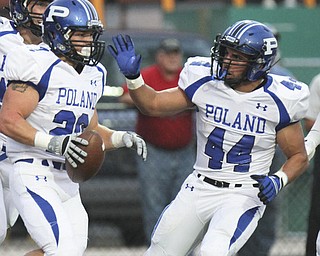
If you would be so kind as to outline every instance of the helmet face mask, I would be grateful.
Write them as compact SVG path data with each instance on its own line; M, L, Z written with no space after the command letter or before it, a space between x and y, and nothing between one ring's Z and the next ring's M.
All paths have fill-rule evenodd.
M45 9L50 2L54 1L52 0L9 0L9 13L11 18L14 22L16 26L25 28L29 30L38 37L42 36L41 35L42 12L39 12L39 8Z
M103 55L105 47L105 43L98 40L103 31L103 25L98 19L97 13L92 4L86 0L73 0L71 1L57 0L49 5L44 14L43 31L43 41L49 45L51 49L56 55L65 57L73 63L79 63L85 65L96 66L101 59Z
M222 80L229 86L233 88L242 82L246 81L246 76L247 72L251 65L252 60L249 59L249 56L244 55L239 52L235 51L231 48L226 45L220 44L219 47L219 51L214 55L214 59L217 61L218 65L216 72L216 79Z
M258 22L247 20L236 23L230 27L221 35L217 36L211 51L212 63L212 75L213 73L213 61L217 62L215 75L215 79L222 80L231 87L235 87L244 82L251 82L256 81L264 77L269 71L275 59L277 51L277 41L271 31L264 25ZM235 67L245 66L242 76L232 77L229 72L230 66ZM238 58L229 57L227 53L228 49L244 56L242 60Z

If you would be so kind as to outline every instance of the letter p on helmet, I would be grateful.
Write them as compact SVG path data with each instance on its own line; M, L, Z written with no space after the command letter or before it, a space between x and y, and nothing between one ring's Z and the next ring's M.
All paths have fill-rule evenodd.
M262 41L264 41L264 44L266 48L266 52L265 50L264 55L268 55L272 54L272 50L277 48L278 46L277 40L274 38L266 38Z
M46 19L47 22L53 22L53 16L61 17L64 18L68 16L70 12L68 8L61 6L51 6L49 12L49 13Z

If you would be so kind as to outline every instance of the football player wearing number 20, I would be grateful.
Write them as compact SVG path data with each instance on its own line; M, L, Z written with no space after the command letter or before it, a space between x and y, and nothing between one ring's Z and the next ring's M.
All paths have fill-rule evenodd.
M273 200L280 190L304 172L309 164L304 144L304 137L300 122L307 110L309 91L307 85L284 76L267 74L274 63L277 50L277 41L270 29L262 23L250 20L243 20L231 25L222 35L218 35L212 50L212 58L198 57L189 58L182 71L176 88L156 92L146 85L140 75L140 66L141 56L135 53L134 45L130 36L117 35L113 37L113 45L108 45L108 50L116 60L121 71L126 78L131 97L139 109L145 114L156 116L170 115L195 106L197 125L197 157L193 171L182 185L177 197L165 208L154 229L151 244L145 254L149 256L171 255L184 256L201 242L200 251L201 256L224 256L235 255L253 233L268 203ZM287 158L281 169L272 175L268 175L277 142Z
M78 184L71 181L65 169L65 160L74 167L85 161L87 153L79 148L77 144L87 145L88 141L78 137L85 129L97 131L103 139L105 150L109 150L121 147L135 147L137 153L145 159L147 154L145 143L137 134L123 131L113 131L99 124L96 108L96 104L103 92L107 74L106 70L99 62L104 52L105 44L99 40L103 27L92 4L86 0L55 0L46 9L43 16L43 44L17 47L7 55L4 73L9 82L4 96L3 103L0 113L0 130L8 136L7 147L7 155L13 163L13 170L9 178L14 202L30 235L40 248L26 255L34 255L58 256L56 255L82 256L87 246L88 234L88 216L81 202Z

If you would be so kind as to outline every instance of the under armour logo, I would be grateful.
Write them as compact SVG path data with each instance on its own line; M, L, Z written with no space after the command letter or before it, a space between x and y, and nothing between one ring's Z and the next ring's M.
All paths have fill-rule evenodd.
M91 80L91 85L97 86L97 84L96 80Z
M191 192L192 191L194 190L194 186L189 186L188 182L185 187L185 189L190 188Z
M262 108L264 112L265 111L267 110L267 105L262 106L261 103L257 103L256 109L257 107L257 109Z
M46 182L47 182L47 177L43 175L37 175L35 176L36 180L36 181L43 180Z

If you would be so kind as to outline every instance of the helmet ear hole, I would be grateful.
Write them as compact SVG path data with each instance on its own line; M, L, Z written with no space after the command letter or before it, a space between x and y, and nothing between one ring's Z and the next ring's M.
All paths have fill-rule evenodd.
M61 30L61 25L58 23L55 24L55 29L59 31Z

